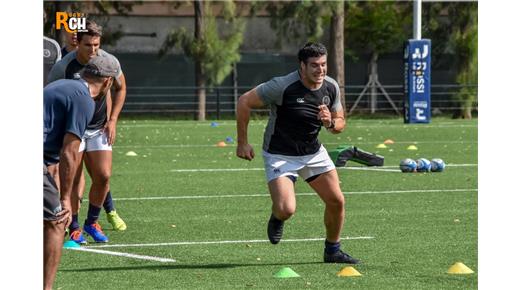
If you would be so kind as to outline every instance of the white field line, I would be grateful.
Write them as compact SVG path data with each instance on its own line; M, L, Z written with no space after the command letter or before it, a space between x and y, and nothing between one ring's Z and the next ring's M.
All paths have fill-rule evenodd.
M216 144L161 144L157 145L147 144L134 144L132 145L115 145L113 149L122 148L145 148L149 149L156 148L200 148L217 147ZM407 144L405 145L414 144L478 144L478 140L470 140L448 141L440 141L396 141L395 144ZM341 142L328 142L324 144L329 145L339 145L347 143L354 143L357 145L368 145L379 144L382 142L370 141L365 142L353 141L345 141ZM253 143L249 145L256 146L261 146L262 144ZM235 144L228 144L231 148L235 148Z
M263 171L265 168L259 168L253 167L251 168L209 168L203 169L205 168L199 169L172 169L168 172L182 173L180 172L224 172L247 171ZM377 171L401 172L398 166L387 166L369 167L353 166L348 167L337 167L338 170L356 170ZM477 167L479 164L448 164L447 166L448 168L455 167Z
M94 249L83 247L79 247L81 248L68 248L68 249L87 252L110 255L119 256L129 258L137 259L154 261L161 262L176 262L176 260L174 259L165 258L150 256L145 255L129 254L131 253L118 252L103 250Z
M113 198L114 200L121 201L132 201L155 200L167 200L190 199L201 199L224 198L253 197L268 197L269 195L267 192L262 194L236 194L214 195L202 195L180 196L168 196L146 197ZM344 195L350 195L373 194L385 194L408 193L427 193L460 192L471 192L478 191L478 189L473 189L469 188L467 189L450 189L426 190L422 189L410 190L400 190L378 191L367 191L347 192L343 192ZM313 192L306 192L304 193L296 193L297 196L313 196L317 194Z
M182 172L222 172L245 171L264 171L264 168L218 168L214 169L173 169L169 171L172 172L179 173ZM373 171L394 172L402 172L398 169L394 169L379 167L340 167L337 169L344 170L346 169L351 170L360 170Z
M124 247L149 247L172 246L195 245L210 245L233 244L237 244L264 243L269 243L269 240L229 240L225 241L203 241L181 242L150 243L146 244L108 244L89 246L83 248L101 248ZM305 242L314 241L323 241L325 238L305 238L303 239L282 239L281 243ZM358 237L348 237L340 238L343 240L363 240L374 239L374 237L368 236L362 236Z

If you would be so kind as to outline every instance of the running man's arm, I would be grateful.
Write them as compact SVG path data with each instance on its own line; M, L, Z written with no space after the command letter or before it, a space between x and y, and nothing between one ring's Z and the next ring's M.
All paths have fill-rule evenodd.
M121 73L117 80L113 81L113 85L115 89L115 94L113 94L110 114L107 122L105 128L107 135L108 142L111 146L114 142L116 137L116 127L118 118L121 111L123 107L126 97L126 82L125 77L123 73Z
M251 109L256 108L260 108L264 106L264 104L262 100L258 94L256 88L251 90L240 96L237 106L237 149L236 153L238 157L243 159L250 160L254 159L254 152L252 146L248 142L248 124L250 119L250 115Z
M334 134L336 134L341 133L344 129L346 124L344 112L342 109L341 111L333 112L331 112L331 116L334 123L334 127L329 129L330 132Z
M335 80L327 77L328 80L334 84L335 89L335 93L333 98L333 102L330 107L323 105L319 105L320 111L318 117L322 121L323 125L327 130L333 134L341 133L344 129L346 124L345 119L345 114L341 102L340 90L339 86Z
M335 112L330 112L326 105L320 105L319 107L320 111L318 115L318 119L322 121L324 127L333 134L337 134L342 132L345 126L345 121L344 114L343 110L339 110Z

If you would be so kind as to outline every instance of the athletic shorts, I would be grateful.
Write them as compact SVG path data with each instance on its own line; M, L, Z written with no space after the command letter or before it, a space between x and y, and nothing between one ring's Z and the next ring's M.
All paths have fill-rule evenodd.
M51 221L57 219L56 214L62 210L60 199L60 195L55 182L51 175L47 172L47 168L44 164L43 169L43 197L44 205L43 212L44 220Z
M263 154L265 171L267 182L282 176L291 176L295 177L300 176L305 180L309 178L335 169L335 165L330 158L325 148L321 145L320 149L316 153L302 156L289 156L269 153L263 150Z
M95 130L86 130L84 134L79 148L79 152L102 151L112 151L112 146L108 144L107 136L104 129L97 129Z

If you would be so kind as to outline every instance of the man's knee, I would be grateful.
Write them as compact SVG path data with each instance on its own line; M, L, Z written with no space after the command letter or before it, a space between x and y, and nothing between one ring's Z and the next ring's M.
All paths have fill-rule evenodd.
M282 220L286 220L293 216L294 215L296 210L296 206L294 205L280 205L279 207L278 205L275 211L275 216L276 214L277 218Z
M54 220L44 220L44 228L46 233L53 234L64 234L65 232L64 222L59 224Z
M92 182L99 185L108 185L111 175L111 171L107 169L103 170L101 170L97 172L92 172Z
M345 205L345 199L343 195L338 193L339 194L335 194L325 200L326 205L330 207L339 208L343 209Z

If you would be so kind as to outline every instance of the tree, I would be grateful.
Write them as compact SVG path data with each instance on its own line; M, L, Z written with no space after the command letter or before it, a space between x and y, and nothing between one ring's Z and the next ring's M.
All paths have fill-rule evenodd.
M131 12L134 5L142 3L142 1L114 1L99 0L95 1L44 1L44 11L46 15L44 22L44 34L59 41L62 45L64 43L64 39L62 35L57 35L57 31L55 28L55 16L57 11L71 12L95 11L95 14L100 18L96 22L102 26L103 26L103 45L113 45L124 35L120 27L110 27L107 25L111 11L115 11L120 15L126 15ZM86 18L90 18L88 14Z
M344 5L343 1L338 1L335 8L332 12L330 27L330 48L329 55L330 71L330 75L338 82L340 89L340 95L343 96L341 102L346 111L345 96L345 88L344 90L345 82L344 47Z
M447 62L458 72L456 80L459 84L463 86L458 93L454 96L454 100L460 105L453 117L458 117L472 119L472 110L477 98L477 94L474 88L466 85L474 85L478 83L478 2L452 2L444 3L425 3L424 10L424 18L423 31L436 41L432 45L432 65L441 65Z
M277 42L279 46L282 41L296 42L301 44L310 41L317 42L323 37L325 29L329 28L330 33L329 37L330 43L328 54L329 69L328 74L338 82L341 92L343 106L345 107L344 94L345 77L344 72L344 1L329 1L304 0L300 1L261 1L252 3L251 14L254 15L259 9L265 9L269 14L271 18L271 27L277 32Z
M376 89L379 88L398 114L400 112L394 104L378 80L377 60L381 54L394 51L404 43L411 30L411 15L409 6L400 5L395 2L366 1L368 2L348 2L346 13L348 16L345 22L345 32L347 53L355 57L365 54L370 55L368 83L350 110L353 111L361 98L368 89L371 89L370 93L371 97L371 112L374 113L377 106L377 98Z
M197 89L198 103L198 120L205 120L206 86L212 86L221 84L226 77L232 72L232 65L240 60L239 48L242 43L245 23L235 15L235 6L234 2L230 0L223 2L223 8L220 14L224 21L220 31L226 31L219 34L219 27L216 17L211 13L212 1L205 1L197 0L193 2L195 14L195 28L192 36L184 27L172 29L163 43L158 56L163 57L171 50L176 47L182 49L185 55L192 59L195 64L195 76Z

